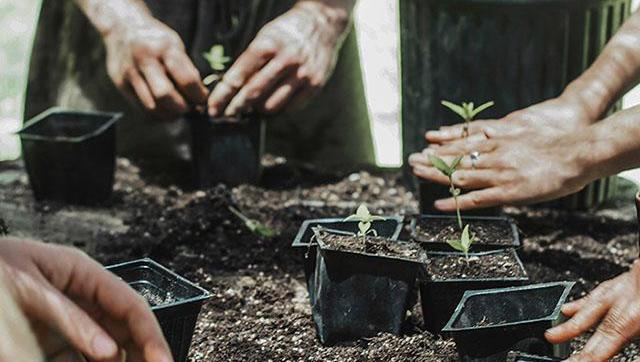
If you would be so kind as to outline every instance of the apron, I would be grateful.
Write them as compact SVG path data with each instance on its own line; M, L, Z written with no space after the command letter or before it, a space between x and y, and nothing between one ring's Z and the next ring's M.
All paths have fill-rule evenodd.
M107 75L105 63L106 55L100 35L71 0L43 0L31 59L24 115L26 120L54 105L70 109L124 112L125 116L117 126L118 154L136 160L157 161L165 165L188 162L191 157L188 123L182 119L170 122L159 121L144 113L141 109L126 102ZM323 90L302 110L277 116L269 120L267 128L267 152L302 162L312 163L320 167L348 171L374 163L374 154L355 31L352 30L345 41L334 73ZM227 53L235 58L245 49L263 25L289 9L295 0L145 0L147 5L155 17L176 31L181 37L189 54L202 74L208 74L209 70L202 54L214 44L223 44Z

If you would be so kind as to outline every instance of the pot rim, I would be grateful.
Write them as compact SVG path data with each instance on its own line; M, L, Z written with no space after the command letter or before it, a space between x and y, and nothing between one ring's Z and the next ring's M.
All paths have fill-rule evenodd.
M302 238L307 230L308 230L311 224L321 224L342 222L349 223L357 223L357 221L344 221L344 218L319 218L315 219L308 219L304 221L298 230L293 242L292 241L291 247L307 247L315 245L314 243L303 243ZM388 216L382 216L386 219L372 222L396 221L397 225L395 230L393 234L390 238L396 241L401 232L404 225L404 216L400 215L392 215Z
M513 218L505 216L463 216L461 220L476 221L487 221L504 222L508 223L511 229L512 239L512 243L510 244L484 243L481 245L501 247L521 247L521 242L517 225ZM446 219L456 219L456 216L452 215L419 214L412 217L410 222L411 238L416 241L422 243L444 243L443 241L433 240L427 240L416 236L416 230L418 219L422 220L435 219L441 220Z

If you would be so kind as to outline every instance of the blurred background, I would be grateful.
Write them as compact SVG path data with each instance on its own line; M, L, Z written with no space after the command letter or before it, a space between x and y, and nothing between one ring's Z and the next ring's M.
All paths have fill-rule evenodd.
M399 116L400 106L400 96L398 54L398 0L360 0L355 15L356 26L360 40L360 49L368 103L371 116L377 161L380 166L395 167L401 165L401 149ZM0 0L0 22L3 30L0 34L0 160L14 159L19 157L19 142L11 133L18 129L22 121L23 94L25 88L30 50L39 8L41 0ZM640 103L640 87L636 87L624 98L624 106L629 107ZM624 174L640 181L640 171L632 171ZM634 0L634 9L638 7L639 0Z

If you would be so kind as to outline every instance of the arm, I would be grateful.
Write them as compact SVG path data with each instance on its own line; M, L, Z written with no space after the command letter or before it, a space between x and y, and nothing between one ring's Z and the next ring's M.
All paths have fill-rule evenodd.
M172 119L188 111L192 105L205 104L208 93L201 80L199 72L186 53L184 44L176 32L153 17L144 2L140 0L74 0L103 37L107 53L107 69L109 75L119 90L132 101L138 101L148 111L154 113L161 118Z
M226 73L209 98L209 113L213 116L224 114L230 116L252 109L268 113L275 113L287 106L294 106L303 103L324 86L334 69L342 43L348 32L355 0L300 0L288 11L264 26L246 50Z

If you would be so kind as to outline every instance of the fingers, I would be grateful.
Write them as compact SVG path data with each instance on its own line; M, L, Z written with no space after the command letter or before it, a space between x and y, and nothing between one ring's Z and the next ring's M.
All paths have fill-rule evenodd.
M495 171L485 170L460 170L454 174L453 179L454 186L467 190L472 190L495 186L497 178ZM430 167L416 166L413 170L414 174L419 177L424 179L444 185L449 185L449 179L436 168Z
M463 138L463 131L465 124L461 123L450 126L443 126L438 130L428 131L425 136L428 142L433 143L442 143L449 142ZM481 134L484 127L493 125L498 121L494 120L477 120L479 121L474 121L469 124L469 135Z
M189 108L187 103L183 97L178 92L175 88L173 83L168 77L162 64L155 59L150 59L140 66L140 72L144 75L146 82L154 97L157 101L158 107L175 115L179 115L185 113Z
M201 80L200 75L198 71L188 56L183 51L171 50L165 53L163 61L168 72L178 89L186 98L189 103L196 105L205 104L208 96L208 91Z
M302 84L302 80L295 78L289 78L274 91L271 95L265 102L263 107L265 112L268 114L273 114L278 112L284 108L288 104L299 89Z
M492 140L483 139L481 140L476 140L472 141L466 140L462 140L455 142L442 145L432 150L436 156L448 156L469 155L473 152L487 153L497 149L497 142Z
M468 210L482 208L492 207L508 203L509 200L505 196L507 192L503 187L499 187L495 187L487 188L482 190L474 191L458 196L458 204L461 210ZM454 198L449 198L447 199L437 200L434 205L439 210L445 212L452 212L456 210L456 206Z
M155 111L157 106L152 93L144 79L137 69L133 69L128 72L127 78L131 88L136 97L142 104L145 109L149 111Z
M545 335L548 340L553 343L560 343L575 338L588 330L601 320L603 316L607 313L612 303L609 294L609 284L603 283L591 293L581 301L569 306L569 312L575 311L574 315L567 321L558 326L548 330Z
M229 69L223 78L218 84L210 96L208 102L209 114L212 116L218 116L229 104L243 86L261 69L275 56L275 44L268 40L257 39L251 43L246 51L240 55L235 63Z

